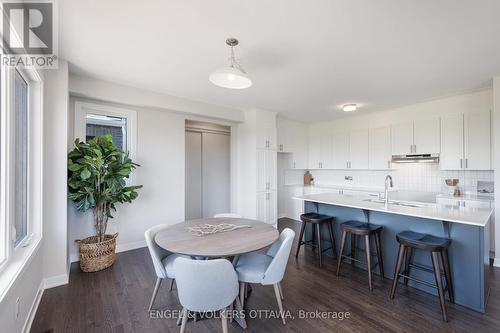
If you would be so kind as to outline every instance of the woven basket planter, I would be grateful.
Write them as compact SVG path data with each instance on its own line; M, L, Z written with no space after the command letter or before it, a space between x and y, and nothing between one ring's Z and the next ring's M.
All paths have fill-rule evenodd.
M79 244L80 262L80 267L83 272L94 272L102 270L109 267L114 264L115 258L116 239L118 234L113 235L105 235L105 240L101 242L97 242L98 237L94 236L88 237L82 240L75 240Z

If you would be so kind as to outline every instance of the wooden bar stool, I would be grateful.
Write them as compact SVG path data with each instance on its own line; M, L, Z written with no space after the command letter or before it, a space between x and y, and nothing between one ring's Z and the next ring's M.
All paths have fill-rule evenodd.
M341 265L344 258L349 260L353 266L356 261L362 263L361 261L356 259L356 236L364 236L365 240L365 245L366 263L368 274L369 288L372 292L372 276L371 272L374 267L378 265L381 277L384 278L383 260L380 235L383 227L381 226L355 221L348 221L341 224L340 228L342 233L340 252L340 257L338 261L338 265L336 275L339 276ZM373 255L370 251L370 236L374 236L376 245L376 255L379 259L372 268L371 261L371 256ZM351 251L350 256L342 254L344 249L348 232L351 234Z
M315 213L307 213L300 216L302 224L300 233L295 257L297 258L302 245L311 246L314 250L317 246L319 257L319 267L322 268L322 253L326 251L331 249L335 257L337 258L336 245L334 236L333 231L332 222L334 221L334 217L326 215ZM321 240L321 225L327 224L331 245L331 246L325 249L322 249ZM312 226L312 239L307 241L303 240L305 229L309 222Z
M451 303L455 302L454 297L454 293L451 273L448 255L448 250L451 240L447 238L443 238L411 231L404 231L397 234L396 238L400 245L397 263L394 274L394 278L390 296L393 300L400 276L404 278L404 284L408 285L408 280L412 280L437 289L439 296L443 319L444 321L448 321L445 300L445 291L447 291ZM433 267L432 269L419 265L413 263L413 253L415 249L422 250L430 252ZM434 274L436 283L435 285L415 278L410 277L410 269L413 268L429 272ZM440 256L444 271L443 274L440 269L439 256ZM444 275L446 282L446 287L443 289L442 276ZM400 272L403 263L403 259L405 262L404 271Z

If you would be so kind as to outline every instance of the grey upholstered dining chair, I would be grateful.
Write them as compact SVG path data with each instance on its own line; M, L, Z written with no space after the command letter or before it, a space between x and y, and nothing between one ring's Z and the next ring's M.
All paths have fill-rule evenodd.
M236 270L240 284L240 294L241 304L244 304L245 287L247 283L259 283L263 285L273 285L277 302L279 307L280 313L283 313L282 299L284 298L280 283L283 278L291 249L295 235L293 230L286 228L281 233L279 238L271 247L266 254L253 253L245 254L240 256L236 265ZM286 323L283 315L282 320L284 324Z
M242 218L242 216L238 214L232 213L219 213L214 215L214 218Z
M221 316L223 332L228 333L226 310L235 300L238 296L238 281L236 273L232 264L227 259L201 260L194 260L183 258L177 258L174 263L179 300L183 308L181 315L182 316L181 333L185 331L189 311L198 312L221 311Z
M174 260L179 257L189 257L177 254L173 254L158 246L154 240L157 233L169 227L165 224L161 224L153 227L145 231L145 239L151 256L157 277L155 286L148 310L149 311L151 310L159 289L162 281L167 278L171 279L170 290L172 290L175 277L173 265Z

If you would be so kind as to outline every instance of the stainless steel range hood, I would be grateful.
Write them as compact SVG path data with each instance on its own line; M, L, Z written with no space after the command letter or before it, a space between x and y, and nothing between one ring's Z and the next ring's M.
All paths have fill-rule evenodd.
M439 163L439 154L412 154L408 155L393 155L392 158L392 163Z

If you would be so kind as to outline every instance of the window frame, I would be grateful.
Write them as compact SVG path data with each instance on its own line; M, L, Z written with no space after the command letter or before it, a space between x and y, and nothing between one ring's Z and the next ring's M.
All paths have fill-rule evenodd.
M135 110L117 107L104 104L86 102L75 100L75 107L74 130L74 141L78 138L82 141L86 141L86 119L88 114L114 117L125 118L126 120L126 145L131 159L135 161L136 155L137 129L136 125L137 123L137 113ZM130 177L125 181L132 184L135 180L135 173L131 173Z
M30 258L32 253L38 249L42 236L43 204L42 200L43 162L42 158L43 144L43 81L37 70L28 68L12 68L2 67L1 72L1 86L0 149L0 293L1 300L4 270L9 270L15 277ZM27 184L26 205L27 231L25 236L16 244L13 229L15 222L15 174L16 170L15 161L15 81L17 72L24 80L28 86L27 121Z
M26 139L27 141L26 162L27 167L26 174L26 234L16 243L16 233L12 230L12 226L15 226L15 208L13 208L11 231L12 232L11 241L13 243L14 251L20 246L23 246L30 235L33 228L30 224L31 218L31 201L30 194L31 188L30 165L32 158L31 154L32 150L31 145L31 129L33 126L31 113L33 110L31 95L32 84L24 70L17 68L13 71L12 80L12 108L11 112L15 111L16 103L15 99L16 91L16 75L19 74L26 84L27 90L27 113L26 117L27 125L27 132ZM18 168L14 168L12 180L15 182L17 175ZM16 128L15 119L15 115L13 115L13 127ZM13 163L16 163L16 157L13 155ZM13 150L15 156L15 141ZM15 129L12 134L15 136Z

